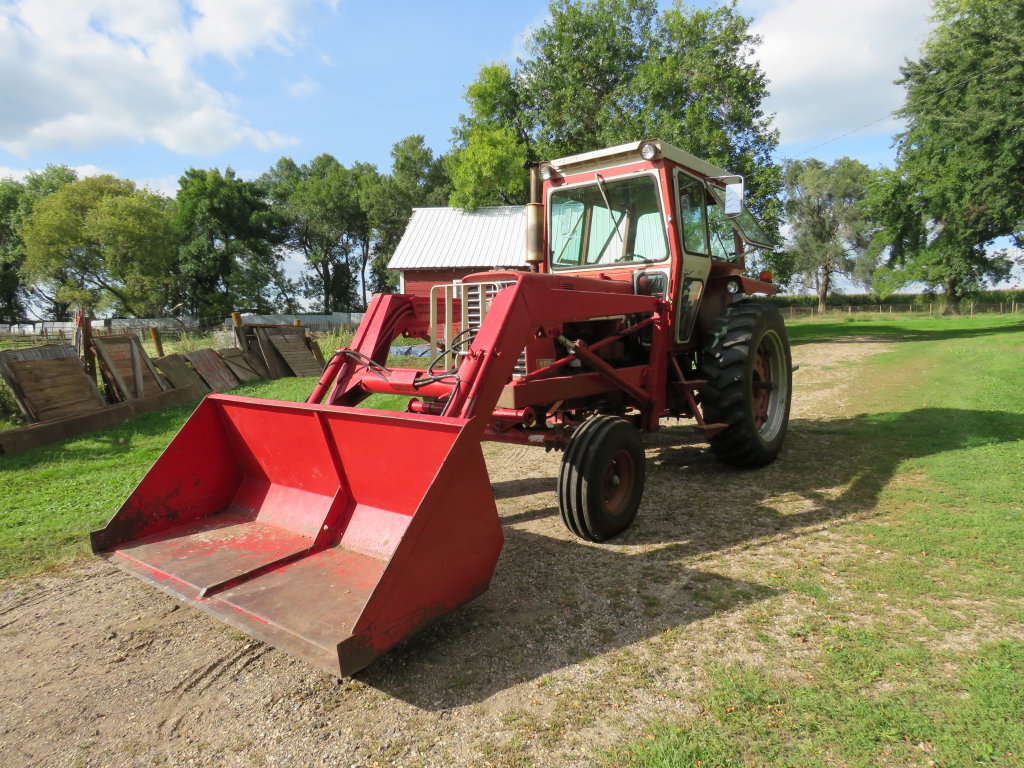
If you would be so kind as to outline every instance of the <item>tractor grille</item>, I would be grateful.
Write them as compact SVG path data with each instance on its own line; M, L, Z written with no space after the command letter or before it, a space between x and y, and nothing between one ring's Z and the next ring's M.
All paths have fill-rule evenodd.
M514 284L513 280L496 282L466 283L457 282L432 287L430 295L431 301L430 315L431 347L438 351L444 344L446 352L439 362L439 366L448 369L457 367L468 352L473 337L482 324L492 302L498 291ZM513 375L518 377L526 373L525 350L520 356ZM465 330L469 332L458 340L454 348L448 345Z

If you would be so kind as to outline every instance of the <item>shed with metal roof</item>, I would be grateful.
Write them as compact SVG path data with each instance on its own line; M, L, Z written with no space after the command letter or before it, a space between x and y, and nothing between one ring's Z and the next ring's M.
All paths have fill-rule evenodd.
M414 208L407 228L387 267L399 271L401 276L401 293L429 296L430 286L451 282L473 273L490 269L522 269L526 268L525 209L521 206L494 206L471 211L454 208Z

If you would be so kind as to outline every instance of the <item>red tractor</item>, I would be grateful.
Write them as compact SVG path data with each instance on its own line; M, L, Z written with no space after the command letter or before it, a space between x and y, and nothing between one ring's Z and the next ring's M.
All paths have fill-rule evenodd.
M748 295L776 292L769 275L745 277L744 250L769 244L759 225L742 207L742 180L662 141L644 141L555 160L534 168L524 271L482 272L433 289L430 296L375 295L350 347L336 351L305 405L214 394L206 398L107 527L92 534L93 551L166 591L336 674L351 674L414 632L486 590L504 541L481 449L483 439L564 449L558 481L558 505L567 528L582 538L601 542L631 525L642 499L646 469L640 432L657 430L664 416L692 418L719 458L738 467L762 467L778 455L788 424L793 366L781 313ZM429 338L437 354L425 370L388 367L389 348L401 336ZM407 411L398 413L358 407L373 392L406 395Z

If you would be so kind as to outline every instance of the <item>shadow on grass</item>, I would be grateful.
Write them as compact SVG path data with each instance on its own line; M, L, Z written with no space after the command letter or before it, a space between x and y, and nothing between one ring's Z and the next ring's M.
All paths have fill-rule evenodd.
M907 324L887 323L873 320L865 321L854 320L850 322L792 324L787 328L791 345L798 346L803 344L827 342L834 343L858 343L869 337L873 340L901 342L910 341L937 341L955 339L966 339L1003 334L1024 333L1024 321L1012 321L1005 324L991 324L969 327L914 328L911 320ZM940 323L957 323L956 319L934 321Z
M500 508L502 499L537 495L536 506L502 515L506 544L489 592L377 661L358 676L363 682L424 709L441 709L480 702L498 692L565 667L775 595L773 587L728 577L696 567L706 557L730 548L755 548L776 543L779 537L798 536L843 518L871 516L885 487L903 460L981 445L1020 440L1024 432L1024 416L999 412L925 408L909 412L875 414L835 420L794 420L783 456L761 470L737 471L720 464L688 428L668 428L647 438L648 480L642 511L633 527L613 541L598 545L563 536L537 534L537 523L552 517L550 531L562 533L554 500L555 477L503 481L493 484ZM784 505L767 502L784 496Z

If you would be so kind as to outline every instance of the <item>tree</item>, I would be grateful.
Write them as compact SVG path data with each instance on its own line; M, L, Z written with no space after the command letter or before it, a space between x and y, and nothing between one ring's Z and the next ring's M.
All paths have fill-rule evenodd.
M1024 137L1019 127L1024 123L1024 63L1018 51L1024 28L1024 7L1019 3L1004 3L999 0L934 0L935 26L918 59L900 68L907 99L898 114L907 120L907 129L897 137L897 166L872 193L871 208L880 228L874 247L888 252L890 263L902 267L909 277L945 291L948 313L958 313L962 296L985 281L1005 278L1011 265L1004 252L990 249L998 237L1011 236L1020 244L1024 233Z
M397 285L396 275L387 269L386 265L398 244L411 216L414 206L442 206L447 203L451 189L448 175L446 158L437 158L426 144L422 135L411 135L395 143L392 149L392 169L390 174L380 176L372 166L364 166L359 187L361 205L366 214L367 236L360 249L360 271L364 284L373 292L392 291Z
M23 247L19 234L18 212L24 192L24 185L12 179L2 179L0 183L0 319L8 323L15 323L25 318L25 307L22 295L19 270L23 259Z
M275 167L259 179L286 220L287 246L303 255L308 271L301 281L305 297L318 299L323 312L347 311L358 307L358 281L349 263L355 233L363 216L359 205L356 176L329 154L323 154L300 166L289 158L281 158Z
M38 202L21 229L26 251L21 273L32 288L58 304L83 308L103 308L139 316L162 315L173 290L173 270L177 243L169 201L161 196L135 187L131 181L104 175L79 180L61 187Z
M637 80L641 66L652 56L658 55L660 46L653 33L659 17L655 0L555 0L549 5L550 21L535 31L527 41L528 59L518 61L525 110L534 149L541 155L530 158L536 160L571 154L642 137L630 135L624 139L631 116L637 111L662 108L658 101L649 101L639 92ZM666 17L682 12L677 9L664 12Z
M781 175L771 157L779 138L760 106L767 93L767 81L751 54L758 39L749 33L749 20L735 12L735 2L710 10L690 9L678 4L660 12L653 0L554 0L550 6L550 20L527 39L527 58L518 60L515 70L501 64L486 65L466 91L468 114L460 116L449 166L453 182L452 203L464 206L525 202L527 190L521 161L538 161L649 137L658 137L747 177L751 208L762 216L769 231L776 232Z
M858 262L864 259L870 242L869 223L865 214L864 203L872 171L859 161L844 157L828 165L817 159L787 161L784 172L786 199L785 208L790 231L788 254L795 272L806 276L814 286L818 297L818 312L825 312L827 299L839 275L852 275Z
M239 309L260 312L289 311L295 308L294 288L281 269L281 256L276 249L286 241L287 228L280 212L273 209L261 184L237 178L230 167L223 174L217 169L206 170L191 168L179 179L178 204L178 224L183 234L183 244L180 250L180 266L182 281L181 301L190 313L197 316L224 315Z
M20 271L24 258L24 243L21 236L21 228L37 202L63 185L73 182L77 177L73 170L63 165L48 165L43 171L28 174L24 182L7 179L0 180L0 318L8 322L16 322L23 319L32 301L43 304L44 313L58 319L63 319L66 309L39 294L32 295L22 280Z

